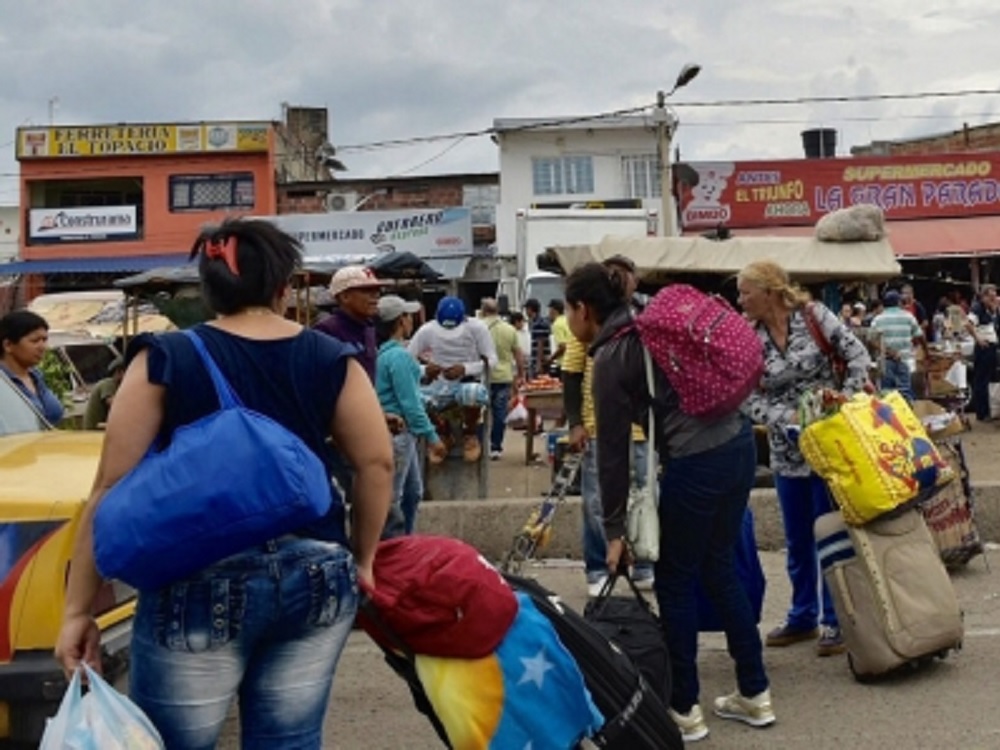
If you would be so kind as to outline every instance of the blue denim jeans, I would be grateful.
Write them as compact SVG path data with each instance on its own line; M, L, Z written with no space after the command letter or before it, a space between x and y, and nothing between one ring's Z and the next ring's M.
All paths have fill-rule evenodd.
M359 596L354 562L349 550L338 544L288 536L225 559L194 576L157 591L140 593L134 624L131 649L130 692L132 699L150 718L171 750L198 750L215 747L233 699L239 698L242 749L280 748L292 750L318 750L322 744L322 728L337 663L353 624Z
M734 552L755 475L756 451L748 423L737 436L719 447L693 455L666 460L660 491L661 555L655 569L655 588L671 660L673 683L671 707L685 714L698 701L700 689L697 670L698 616L695 583L699 578L723 625L729 652L734 661L738 688L743 695L754 696L769 686L763 663L762 645L751 603L737 575Z
M416 437L408 431L404 431L392 437L394 460L393 499L382 535L386 539L412 533L415 525L418 504L423 494L423 485Z
M580 487L583 509L583 552L587 582L594 583L607 574L607 545L603 527L603 512L598 481L596 441L591 437L585 448L580 469Z
M512 387L511 383L491 383L490 388L491 427L490 446L490 451L502 451L509 403Z
M798 630L812 630L819 623L837 628L838 622L829 590L821 574L814 531L815 519L832 511L834 507L825 482L816 474L804 477L775 475L775 485L782 513L787 551L786 566L792 588L792 604L787 616L788 627Z
M886 357L884 361L884 367L880 386L884 390L897 390L908 402L912 402L914 397L912 387L912 375L908 366L904 361L891 359Z

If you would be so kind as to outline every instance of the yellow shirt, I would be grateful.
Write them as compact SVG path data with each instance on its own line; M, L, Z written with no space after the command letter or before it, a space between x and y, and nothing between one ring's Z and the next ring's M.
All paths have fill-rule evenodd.
M487 326L495 346L498 364L490 373L490 378L492 383L504 384L513 382L515 371L515 358L514 353L520 346L516 329L508 323L495 316L482 318L483 323Z
M559 315L552 324L551 331L556 345L564 344L568 345L571 340L575 339L570 329L565 315Z
M566 349L562 362L562 372L567 373L583 373L581 418L590 438L595 438L597 430L592 389L593 363L593 357L587 355L587 347L575 337L571 335L567 343ZM633 440L637 442L644 442L646 437L640 425L633 425Z

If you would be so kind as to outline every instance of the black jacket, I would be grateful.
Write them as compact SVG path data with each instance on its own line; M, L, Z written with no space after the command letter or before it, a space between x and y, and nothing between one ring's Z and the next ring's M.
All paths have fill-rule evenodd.
M661 370L653 363L653 393L647 383L644 350L629 309L623 306L606 320L590 350L594 356L593 393L596 422L598 426L597 445L598 474L604 517L605 532L609 539L621 538L625 532L626 510L630 484L631 424L637 423L647 428L649 407L654 408L657 452L664 459L697 454L728 442L741 430L744 418L737 412L711 423L688 415L680 410L678 397Z

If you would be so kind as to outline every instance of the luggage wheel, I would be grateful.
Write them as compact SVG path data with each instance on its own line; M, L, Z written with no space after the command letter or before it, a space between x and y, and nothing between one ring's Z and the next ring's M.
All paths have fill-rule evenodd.
M856 669L852 655L848 652L847 657L848 665L852 675L857 682L861 684L870 684L876 681L876 677L871 675L861 674Z

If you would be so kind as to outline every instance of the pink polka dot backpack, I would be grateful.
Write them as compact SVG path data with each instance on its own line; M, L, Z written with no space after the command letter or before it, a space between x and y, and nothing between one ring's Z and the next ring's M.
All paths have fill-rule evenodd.
M709 420L720 418L736 410L759 384L764 370L763 347L753 327L722 297L706 294L689 285L678 284L665 287L657 293L635 321L642 342L679 396L681 410L688 415Z

